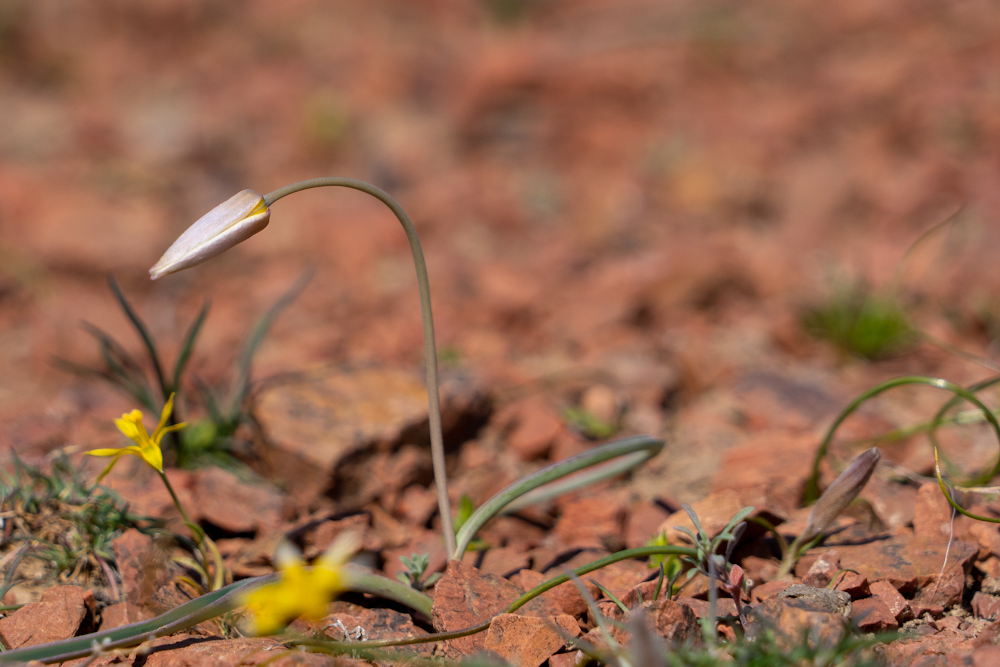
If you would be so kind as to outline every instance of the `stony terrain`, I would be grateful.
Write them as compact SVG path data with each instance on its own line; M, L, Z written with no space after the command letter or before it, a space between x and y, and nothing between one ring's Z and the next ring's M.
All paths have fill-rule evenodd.
M1000 9L985 0L919 3L853 0L833 5L635 0L443 0L351 2L224 0L16 0L0 5L0 445L34 463L61 449L94 475L101 469L78 452L121 443L112 419L137 405L103 383L79 379L53 366L52 357L98 363L94 342L78 325L82 319L110 333L140 358L142 347L106 286L112 271L171 361L205 297L212 306L194 353L180 409L186 420L206 418L192 384L226 385L240 344L256 318L310 266L313 280L278 319L254 361L253 422L240 427L236 455L260 477L254 483L219 468L168 469L170 478L239 578L269 572L275 543L288 534L312 557L347 527L363 529L366 562L394 576L403 555L427 551L434 571L446 568L431 484L416 286L404 236L382 205L351 191L310 191L276 203L267 230L210 264L150 283L146 272L181 230L243 187L266 192L301 178L334 174L369 179L399 198L421 233L430 273L441 356L453 502L466 495L477 505L522 474L593 446L604 437L575 418L585 411L619 435L649 433L666 439L664 452L631 475L491 523L481 536L491 547L449 567L435 589L436 616L425 620L343 599L331 613L374 637L462 627L553 572L647 540L683 521L682 502L719 528L744 504L791 536L805 524L800 494L816 447L836 414L857 394L895 375L924 374L967 385L991 376L989 365L921 341L875 362L863 360L805 332L801 314L858 281L897 295L912 323L933 338L988 360L997 350L1000 290L991 251L997 245ZM799 562L797 578L848 592L864 630L908 629L885 653L892 664L992 664L1000 605L1000 538L995 525L953 517L930 475L933 461L927 439L920 434L880 445L884 464L833 536ZM147 571L161 547L129 532L114 545L121 589L114 595L98 585L55 589L0 623L4 644L19 645L145 617L183 598L167 569ZM541 666L574 664L542 617L588 633L593 624L570 589L483 635L439 649L451 657L482 647ZM876 435L929 421L949 395L930 388L900 388L866 405L841 428L824 481ZM272 640L212 638L220 629L203 625L195 636L163 639L142 664L263 661ZM167 495L138 460L123 460L108 482L141 513L178 522ZM955 475L989 469L999 449L988 428L975 424L941 433ZM778 599L776 544L758 531L736 555L756 585L752 600ZM691 632L706 589L695 586L657 612L663 634ZM593 575L621 598L652 575L645 563L629 562ZM496 596L479 610L458 603L479 586ZM903 256L925 231L956 214L953 224ZM989 497L976 499L981 513L1000 513ZM503 637L532 636L523 648Z

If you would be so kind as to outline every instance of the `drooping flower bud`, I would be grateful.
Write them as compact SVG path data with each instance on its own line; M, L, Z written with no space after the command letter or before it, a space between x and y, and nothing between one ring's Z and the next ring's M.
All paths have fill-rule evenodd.
M817 501L809 515L805 531L796 541L803 544L824 532L858 495L864 489L881 457L879 448L871 448L857 457L834 481Z
M252 190L244 190L208 212L178 237L161 258L149 271L152 279L180 271L205 261L240 243L261 230L269 223L270 211L261 195Z

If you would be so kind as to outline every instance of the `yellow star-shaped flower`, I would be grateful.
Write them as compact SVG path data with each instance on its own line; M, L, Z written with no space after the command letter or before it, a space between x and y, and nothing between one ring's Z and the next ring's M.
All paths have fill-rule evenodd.
M163 473L163 460L160 442L165 434L186 427L185 423L167 426L173 407L174 394L172 393L164 406L158 426L150 437L141 421L143 416L140 410L135 409L115 421L118 428L122 433L134 441L136 445L123 448L112 448L91 450L84 453L94 456L113 456L114 458L97 479L98 482L106 476L121 457L127 454L131 454L139 457L158 472Z
M347 577L343 567L359 546L358 536L352 533L339 536L312 567L307 567L295 547L284 541L276 550L275 561L281 571L281 580L261 586L244 595L243 602L252 618L252 632L257 635L275 634L291 621L301 616L315 621L326 616L328 603L340 592L348 587Z

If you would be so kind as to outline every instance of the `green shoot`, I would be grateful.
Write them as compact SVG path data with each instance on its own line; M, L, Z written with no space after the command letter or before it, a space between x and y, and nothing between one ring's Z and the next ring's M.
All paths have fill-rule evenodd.
M915 340L914 334L902 311L892 299L874 294L865 285L857 285L851 288L838 290L826 303L808 308L802 317L802 324L806 331L816 337L830 341L844 351L869 360L881 359L901 353Z

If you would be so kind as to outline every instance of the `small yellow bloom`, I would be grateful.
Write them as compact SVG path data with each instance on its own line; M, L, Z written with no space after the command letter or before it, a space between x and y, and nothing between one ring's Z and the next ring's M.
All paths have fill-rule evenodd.
M127 454L131 454L139 457L158 472L163 473L163 461L160 443L164 434L186 427L185 423L167 426L173 407L174 394L171 394L163 409L159 423L152 436L148 434L142 422L142 412L136 409L122 415L121 419L116 419L115 423L121 432L134 441L136 445L123 448L114 448L90 450L84 453L94 456L113 456L114 458L98 478L98 482L108 474L119 458Z
M275 634L294 619L303 616L311 620L318 620L326 615L328 605L333 598L347 587L347 577L343 567L359 546L359 538L355 533L340 535L311 568L307 567L295 547L286 542L281 543L276 551L275 561L281 571L281 580L258 587L244 596L243 603L252 617L252 632L257 635Z
M270 216L270 211L261 195L253 190L243 190L213 209L203 216L177 238L160 259L149 271L152 279L180 271L205 261L233 247L266 227Z

